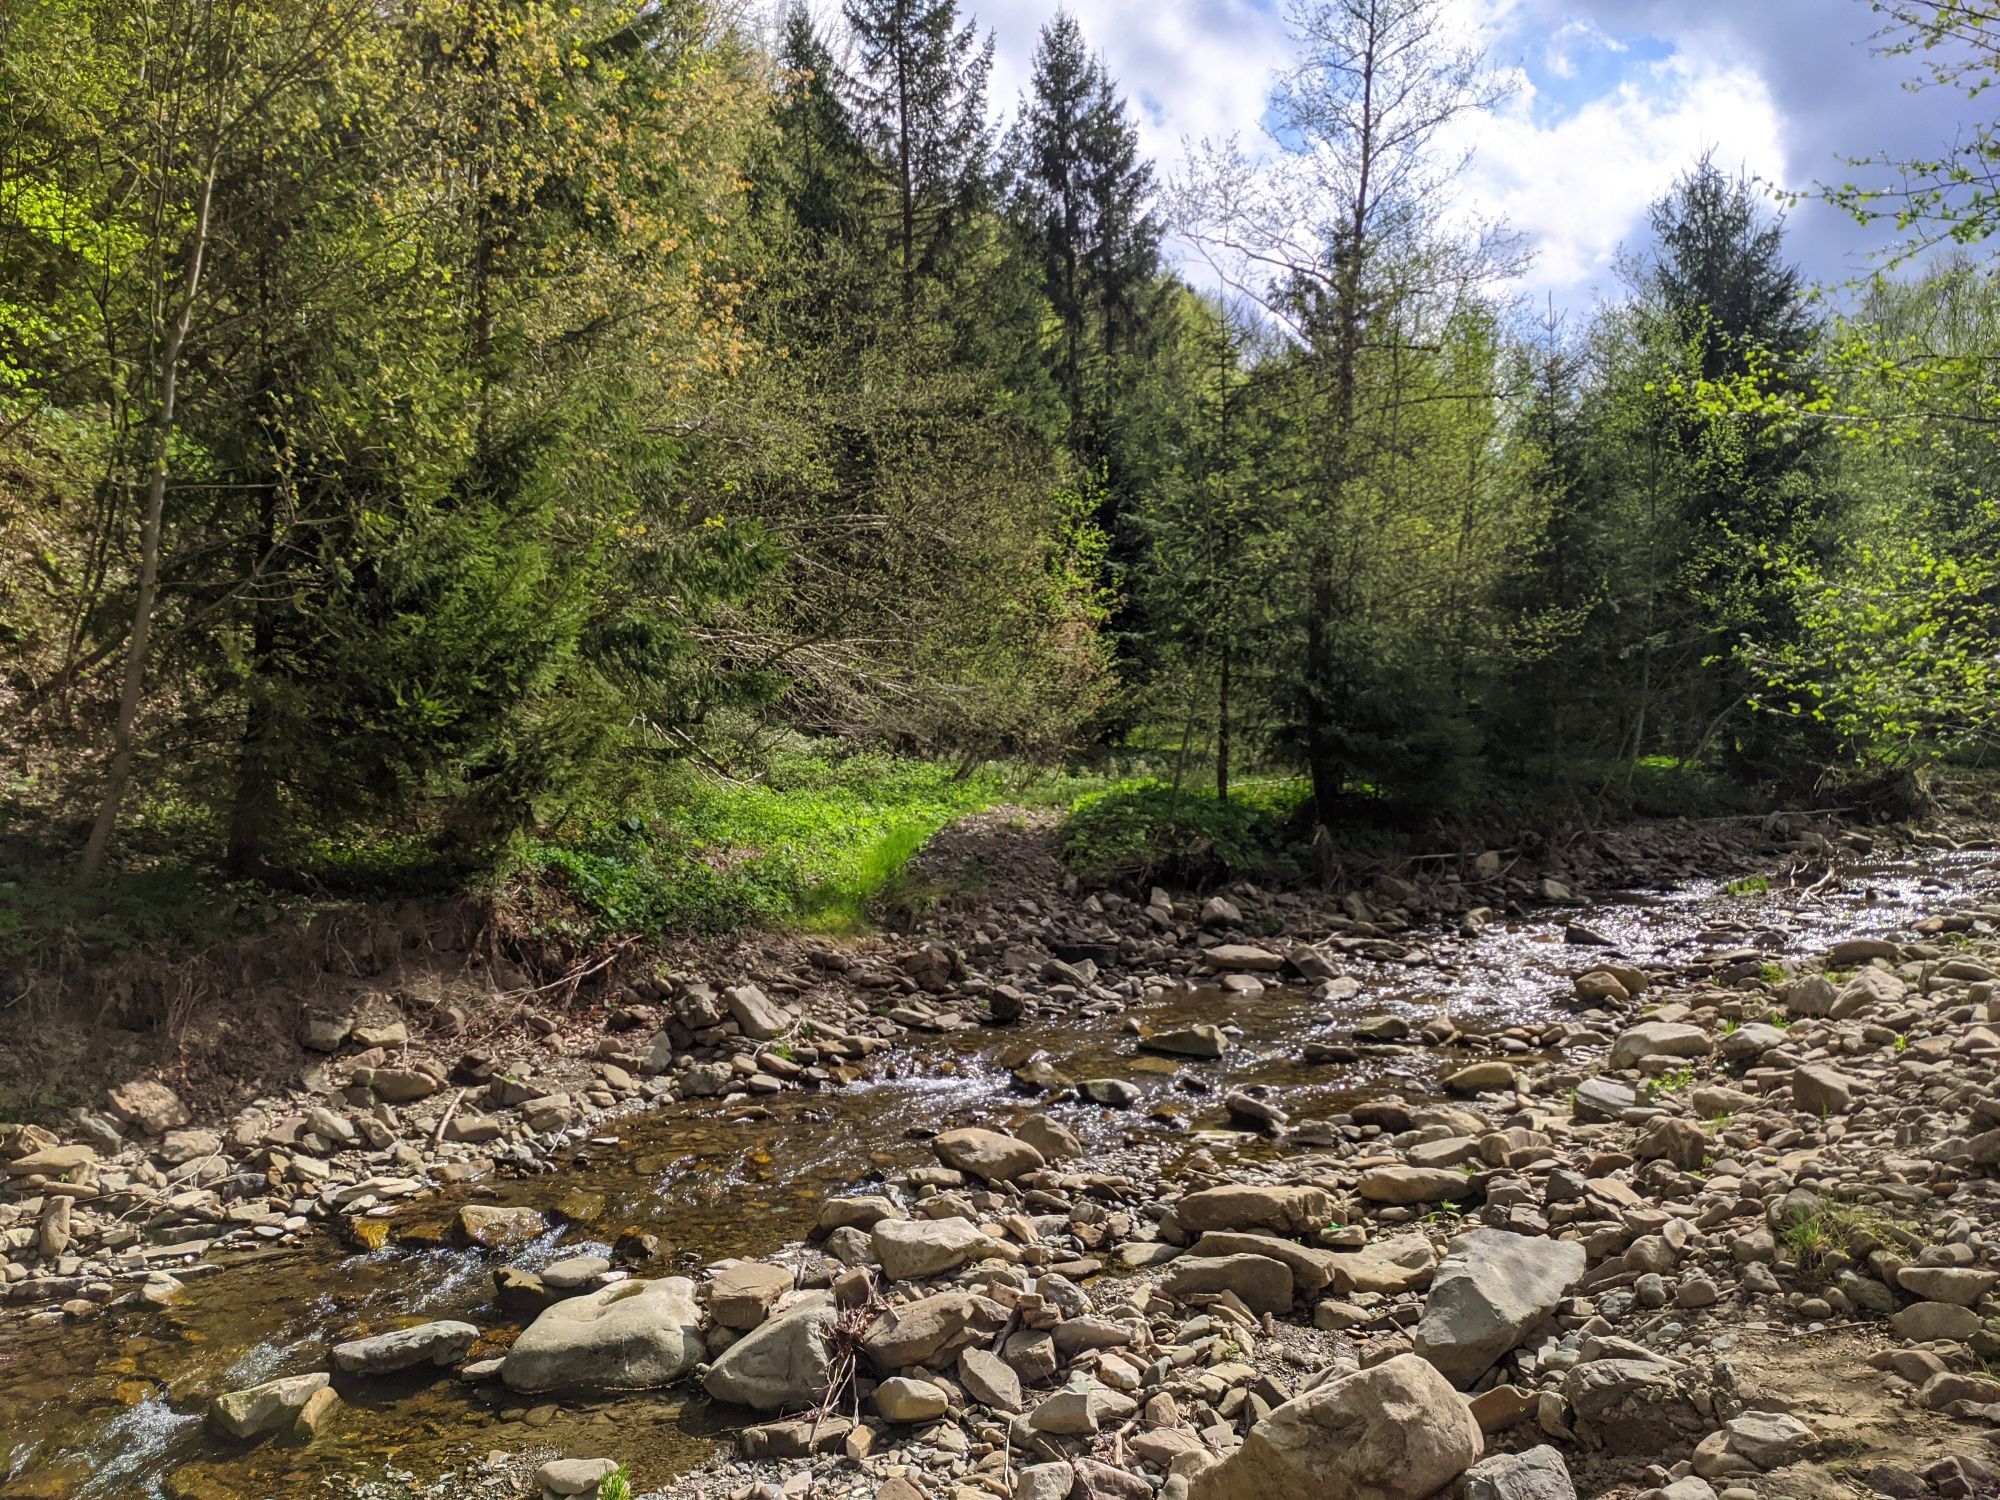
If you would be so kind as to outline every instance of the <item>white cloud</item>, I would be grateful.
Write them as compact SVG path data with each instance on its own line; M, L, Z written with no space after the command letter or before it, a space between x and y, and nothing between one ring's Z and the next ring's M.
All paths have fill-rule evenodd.
M1748 68L1678 54L1642 66L1613 89L1552 120L1540 120L1532 84L1526 84L1500 112L1481 120L1468 134L1476 153L1464 187L1466 204L1486 216L1503 219L1528 238L1538 254L1527 284L1569 301L1606 284L1617 249L1643 231L1645 209L1706 149L1717 148L1723 165L1776 181L1787 180L1783 122L1764 82Z
M1477 150L1461 196L1468 211L1510 221L1539 253L1524 289L1572 304L1609 285L1616 250L1643 237L1645 208L1707 147L1724 165L1796 187L1834 170L1835 156L1918 142L1906 151L1936 148L1938 99L1902 94L1897 70L1868 55L1873 20L1865 0L1446 0L1453 28L1481 38L1524 87L1461 141ZM1068 0L1092 46L1101 51L1139 117L1143 147L1167 179L1185 162L1184 141L1238 135L1252 151L1264 148L1260 127L1273 74L1291 60L1280 0ZM998 40L992 95L996 113L1010 116L1028 80L1036 37L1058 0L959 0ZM1851 224L1808 205L1794 221L1793 245L1814 274L1838 276L1855 239ZM811 0L829 20L840 0Z
M1543 52L1545 66L1556 77L1566 79L1575 77L1577 69L1576 60L1578 53L1586 49L1621 54L1629 52L1629 45L1611 36L1590 19L1572 17L1560 24L1549 36Z
M1288 60L1287 44L1281 19L1268 8L1242 0L1075 0L1067 7L1076 15L1091 46L1101 52L1140 120L1142 144L1166 176L1183 158L1183 140L1256 133L1273 72ZM962 0L998 36L993 85L994 103L1011 117L1019 95L1028 87L1037 35L1056 7L1048 0Z

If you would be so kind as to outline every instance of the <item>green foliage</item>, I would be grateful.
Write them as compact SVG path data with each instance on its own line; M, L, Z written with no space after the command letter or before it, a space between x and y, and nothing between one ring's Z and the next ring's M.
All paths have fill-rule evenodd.
M1767 895L1771 888L1769 877L1762 875L1753 875L1730 881L1725 888L1726 893L1735 896Z
M564 891L576 906L571 922L595 934L722 930L748 924L799 926L812 930L848 931L863 922L867 907L931 835L950 821L1008 796L1015 780L996 768L963 775L946 765L875 754L832 756L804 748L775 754L760 781L733 784L682 771L649 791L647 810L614 819L583 819L523 843L523 871Z
M1090 881L1212 878L1297 871L1304 854L1299 816L1310 790L1298 780L1269 780L1241 785L1229 801L1151 778L1124 782L1079 798L1063 829L1064 858L1080 877Z
M1662 1074L1653 1080L1652 1090L1655 1094L1668 1095L1686 1092L1693 1086L1696 1076L1692 1067L1682 1067Z

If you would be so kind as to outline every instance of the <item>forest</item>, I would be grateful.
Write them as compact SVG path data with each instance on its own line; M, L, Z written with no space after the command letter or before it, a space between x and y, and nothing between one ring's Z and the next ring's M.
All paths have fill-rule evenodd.
M0 13L0 722L11 941L35 907L149 878L176 891L381 889L544 876L617 925L769 914L828 884L874 882L946 818L1002 794L1081 799L1085 830L1144 844L1150 818L1191 823L1227 850L1627 813L1907 797L1930 765L1982 756L1994 732L1999 285L1984 249L1996 215L1990 129L1937 162L1856 162L1852 182L1796 186L1898 236L1900 250L1845 287L1811 285L1786 250L1786 198L1735 169L1726 141L1685 166L1622 261L1620 294L1586 308L1523 305L1524 243L1459 204L1455 147L1506 85L1435 0L1293 0L1286 18L1298 66L1273 82L1265 142L1204 141L1171 173L1144 157L1135 111L1074 17L1049 18L1018 101L993 97L994 41L956 0L865 0L757 17L698 0L30 0ZM1962 108L2000 71L1992 6L1899 0L1881 5L1880 59ZM731 880L716 852L749 847L770 889ZM782 852L845 839L837 872Z

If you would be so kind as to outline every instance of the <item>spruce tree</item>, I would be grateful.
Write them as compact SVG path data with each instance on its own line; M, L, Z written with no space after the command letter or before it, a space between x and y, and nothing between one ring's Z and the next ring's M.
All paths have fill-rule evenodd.
M753 180L752 193L763 199L767 182L808 244L823 253L830 242L854 239L862 228L867 177L873 169L840 92L844 83L829 46L817 30L804 3L789 7L782 21L778 55L780 74L774 117L778 130L778 144L766 171Z
M986 194L991 140L984 107L994 45L990 35L982 42L970 20L961 25L955 0L848 0L843 11L857 43L859 69L850 87L864 137L891 172L896 211L892 233L906 310L913 305L917 279L937 272L958 231Z
M1031 89L1009 146L1016 178L1015 208L1040 258L1045 291L1061 322L1060 382L1070 409L1073 444L1087 460L1104 461L1099 433L1103 391L1092 392L1089 368L1094 354L1108 360L1132 340L1142 294L1158 274L1159 226L1150 213L1153 167L1140 156L1136 126L1100 59L1089 52L1076 18L1064 12L1043 27L1035 58Z

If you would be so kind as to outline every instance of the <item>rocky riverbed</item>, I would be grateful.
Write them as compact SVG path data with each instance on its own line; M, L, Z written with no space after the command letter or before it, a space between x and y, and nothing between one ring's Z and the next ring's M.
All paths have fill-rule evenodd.
M301 1009L296 1085L200 1121L167 1080L134 1078L81 1115L1 1130L0 1495L589 1494L622 1462L636 1494L982 1500L1374 1500L1998 1495L2000 1308L2000 1090L2000 867L1973 827L1851 829L1794 816L1633 830L1553 850L1468 852L1323 892L1077 890L1032 818L998 813L951 831L919 872L951 897L879 940L840 945L772 939L606 970L601 1004L559 1008L517 992L468 1011L388 964L344 1006Z

